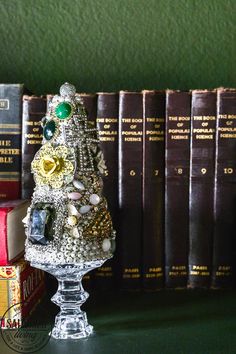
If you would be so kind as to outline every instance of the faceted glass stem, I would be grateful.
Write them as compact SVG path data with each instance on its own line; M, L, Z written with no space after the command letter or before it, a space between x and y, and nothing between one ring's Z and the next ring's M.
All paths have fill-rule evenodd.
M102 265L105 261L101 261L95 261L82 264L68 265L65 264L61 265L51 265L47 264L31 263L32 266L43 270L51 274L57 278L58 282L58 290L51 300L61 308L55 319L55 324L51 334L54 339L75 339L84 338L93 333L93 327L88 324L86 313L81 310L81 306L87 299L89 295L83 288L82 283L82 279L85 274L93 269Z

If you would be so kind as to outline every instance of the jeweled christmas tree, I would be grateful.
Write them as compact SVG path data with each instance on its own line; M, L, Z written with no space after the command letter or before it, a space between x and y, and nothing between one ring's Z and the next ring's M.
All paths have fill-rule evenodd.
M58 290L51 300L62 308L56 318L52 334L53 338L78 338L85 337L92 333L92 327L88 324L86 315L80 308L89 295L84 291L81 282L83 275L94 268L102 265L104 261L112 257L115 246L115 234L106 200L102 194L102 175L106 168L102 153L99 148L96 129L91 127L87 119L87 115L81 99L73 85L66 83L60 87L60 95L54 96L49 105L48 111L43 121L43 145L36 154L32 163L32 169L36 185L33 195L31 205L24 220L27 233L25 257L34 266L52 274L57 278L59 283Z

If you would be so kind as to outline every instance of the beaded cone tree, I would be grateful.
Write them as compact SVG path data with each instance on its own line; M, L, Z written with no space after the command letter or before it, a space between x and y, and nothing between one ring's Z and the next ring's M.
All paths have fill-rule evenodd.
M53 274L58 280L59 284L57 292L51 300L61 307L61 311L57 315L52 333L53 338L78 338L85 337L92 333L92 327L88 324L86 314L79 308L88 297L82 286L81 281L84 274L93 269L102 265L104 261L112 257L115 246L115 234L106 200L102 194L102 175L106 168L102 153L99 148L96 129L91 127L87 119L87 115L81 99L73 85L66 83L60 87L60 95L54 96L49 105L46 117L42 120L43 130L43 142L42 146L35 156L31 165L36 185L34 191L30 207L24 220L27 236L26 241L25 258L34 266Z

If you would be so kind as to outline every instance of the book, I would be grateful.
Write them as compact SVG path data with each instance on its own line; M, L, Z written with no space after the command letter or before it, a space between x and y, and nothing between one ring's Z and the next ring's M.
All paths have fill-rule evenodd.
M236 89L229 89L219 88L217 91L217 118L216 141L216 157L215 174L214 197L214 217L215 221L214 225L213 248L213 259L212 282L212 287L215 288L233 287L235 272L235 252L236 208L236 161L235 157L236 149Z
M0 266L0 295L1 299L0 306L1 328L19 328L23 323L32 313L37 305L42 299L45 293L44 272L41 270L31 267L25 260L22 259L12 265L4 266Z
M24 251L25 235L24 225L23 227L22 219L26 216L29 203L28 201L19 200L4 201L0 202L0 238L1 242L0 253L0 265L7 265L12 263L21 257Z
M106 174L103 178L104 187L103 188L104 196L106 197L111 215L114 228L117 229L118 199L118 126L119 104L119 95L115 93L98 92L97 95L97 126L101 149L103 153L107 168ZM96 286L102 287L107 289L114 285L115 268L117 267L116 256L113 259L109 260L101 267L95 270L95 278Z
M34 183L33 176L31 173L31 163L35 154L41 146L43 135L41 124L41 120L44 116L46 112L46 97L40 96L41 97L24 95L23 98L23 109L22 132L22 170L21 191L21 195L22 199L29 199L32 195L34 187Z
M165 277L166 287L177 288L186 287L187 283L188 263L189 221L189 180L190 134L191 93L185 92L167 90L166 95L166 114L165 157L166 161L165 174Z
M165 175L165 151L164 136L165 114L165 91L152 91L144 90L143 93L143 180L142 187L143 209L143 221L142 238L143 249L142 268L143 288L147 290L153 290L162 288L164 284L164 193L165 189L164 185Z
M119 165L119 225L117 242L118 254L120 265L121 288L125 289L140 289L141 285L142 229L142 160L143 110L142 93L138 92L134 92L120 91L119 98L119 153L118 157Z
M0 199L19 199L21 196L21 140L22 118L22 97L24 90L23 84L0 84Z
M191 288L206 288L210 287L212 267L212 255L214 220L213 208L214 204L214 176L215 154L215 138L216 116L216 91L198 90L192 90L191 124L190 163L190 181L189 204L189 269L188 286Z

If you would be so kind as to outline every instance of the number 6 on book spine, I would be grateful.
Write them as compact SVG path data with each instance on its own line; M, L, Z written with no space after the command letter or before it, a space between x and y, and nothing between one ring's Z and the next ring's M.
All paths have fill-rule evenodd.
M143 120L142 93L138 92L131 92L121 91L119 98L119 208L120 216L119 220L118 247L118 252L120 260L120 266L121 286L125 289L139 289L141 286L141 253L142 231L142 150Z

